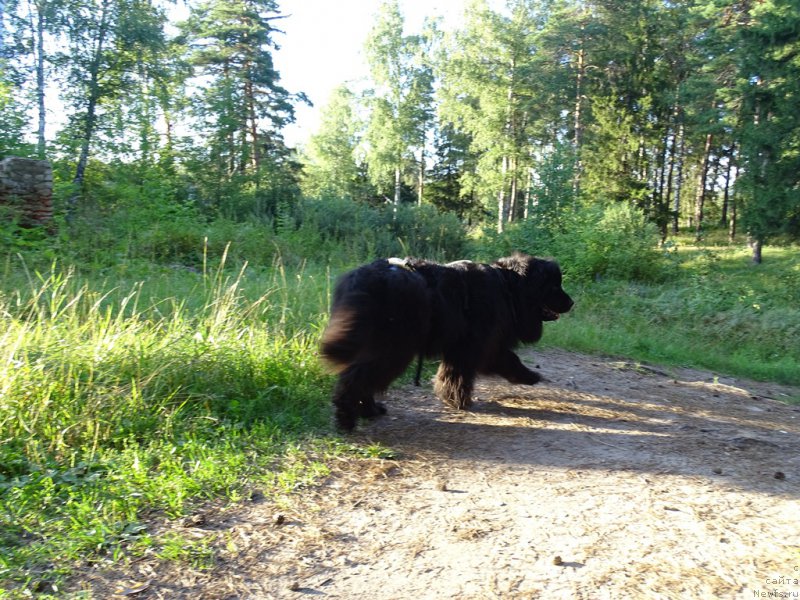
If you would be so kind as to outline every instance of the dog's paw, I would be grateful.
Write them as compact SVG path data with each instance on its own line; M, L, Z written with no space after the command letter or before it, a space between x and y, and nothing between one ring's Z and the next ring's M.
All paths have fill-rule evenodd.
M519 382L525 385L533 385L547 381L542 375L535 371L529 370L526 374L522 381Z
M387 412L385 405L379 402L365 402L358 405L358 416L363 418L372 419L386 414Z
M356 425L356 417L348 412L337 410L335 416L335 425L338 430L344 433L349 433L353 431Z
M455 410L468 410L472 407L474 403L472 397L458 397L456 398L442 398L442 401L446 406Z

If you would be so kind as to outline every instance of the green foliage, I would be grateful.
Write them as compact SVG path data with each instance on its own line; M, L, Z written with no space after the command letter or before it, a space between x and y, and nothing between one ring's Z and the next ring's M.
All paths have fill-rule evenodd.
M0 160L8 156L31 156L35 153L32 144L25 143L23 133L25 129L25 108L15 96L18 95L12 83L6 80L4 59L0 54Z
M210 77L210 84L205 85L197 109L207 121L208 131L216 141L223 142L222 152L226 153L231 162L231 172L244 167L251 159L257 166L260 162L260 136L273 131L258 131L262 120L269 121L272 126L277 128L293 119L292 96L278 84L279 76L274 67L271 52L276 46L274 35L276 31L272 24L278 13L278 4L273 0L254 0L238 3L206 0L192 7L190 18L181 25L187 36L191 50L191 63L200 70L197 74ZM227 138L239 133L244 141L241 147L232 147Z
M661 281L674 274L674 264L667 249L659 249L657 228L648 222L640 210L628 204L615 203L603 208L593 205L576 208L560 213L557 221L548 220L546 210L540 223L536 218L512 226L503 237L489 237L489 245L496 253L505 254L514 250L520 250L539 255L557 257L568 281L583 282L607 278L651 282Z
M539 38L546 15L539 1L508 2L507 13L494 12L484 0L470 3L465 27L450 38L439 65L443 82L440 94L441 112L445 124L453 125L470 136L470 149L476 160L474 172L466 172L461 182L466 192L477 192L487 209L499 198L494 211L499 232L503 229L505 222L517 219L519 215L517 192L523 189L526 174L531 168L532 148L552 139L542 131L544 122L558 123L558 116L545 108L551 90L543 90L539 84L542 72L547 72L553 63L545 58L539 47Z
M655 224L649 223L642 212L629 204L612 204L603 209L593 207L575 216L577 221L567 225L568 232L559 239L558 257L563 255L566 263L581 279L604 277L637 281L658 281L666 275L666 266L663 253L657 248L658 234Z
M751 5L746 4L729 8L735 13L736 27L729 27L727 22L715 22L713 10L718 2L709 2L707 16L712 24L708 37L720 45L725 44L731 49L727 53L735 59L735 64L730 66L731 82L723 97L737 116L735 138L741 149L741 160L746 167L737 184L743 200L741 209L742 223L755 240L762 242L787 234L796 239L800 238L800 211L797 191L800 184L800 120L796 100L799 93L800 65L796 59L800 48L800 16L795 3L789 0L772 0Z
M303 193L307 197L329 196L356 199L364 199L365 186L355 155L358 142L358 130L356 97L346 86L340 86L332 93L327 105L322 111L320 130L310 138L306 151L305 164L302 186Z
M672 259L679 264L674 278L659 284L607 279L600 282L581 284L570 290L576 298L576 308L554 327L549 327L544 338L545 343L576 350L619 355L657 363L710 369L727 374L800 385L800 347L796 342L800 329L800 285L800 263L797 258L797 248L767 249L768 259L760 266L751 265L745 249L678 248Z
M349 265L378 257L395 256L414 256L431 258L452 259L463 256L465 249L465 234L463 226L455 216L449 213L440 213L430 205L416 206L402 205L395 210L393 206L387 205L375 208L365 204L341 199L305 200L298 215L298 225L296 230L281 236L282 247L288 250L291 254L309 257L325 257L330 263Z
M368 173L371 182L383 195L392 196L395 204L400 205L402 177L416 165L415 151L424 152L426 133L432 119L433 74L428 55L435 29L429 28L425 35L404 35L404 21L397 0L385 0L380 6L376 21L365 46L368 61L376 89L371 92L369 100L370 112L366 137L368 141ZM417 183L420 190L419 171L417 167Z
M464 26L441 45L436 27L428 23L420 36L406 33L398 2L385 2L368 46L374 85L361 99L341 89L305 155L306 171L280 134L302 97L282 88L272 60L279 6L272 0L196 2L178 38L168 39L165 14L152 2L47 2L46 34L59 51L44 58L65 98L66 123L54 143L56 234L21 227L0 213L0 544L0 597L12 586L22 595L49 590L74 562L146 552L206 569L216 560L207 546L176 536L158 539L147 530L146 516L155 510L175 517L208 498L242 499L253 487L273 493L299 488L326 470L317 458L337 449L327 436L329 379L316 360L316 343L328 307L333 273L380 256L493 259L517 250L558 258L578 304L560 323L548 325L544 343L799 384L800 269L795 247L765 249L766 264L752 268L743 250L721 244L714 230L715 247L687 248L683 237L659 246L670 218L717 219L723 215L721 182L740 177L725 207L754 238L782 242L798 236L798 17L789 0L750 3L710 0L694 3L509 0L502 11L484 0L469 2ZM25 3L11 2L10 38L20 43L6 53L0 84L0 154L33 152L26 143L36 61ZM371 206L352 198L383 202L394 188L396 205ZM426 204L414 208L399 201L417 192ZM465 219L477 226L470 248L465 242ZM203 83L190 98L185 85L194 75ZM385 449L369 446L361 454L383 457ZM480 228L493 218L504 235ZM77 190L83 193L77 210L67 210Z
M481 209L476 193L468 191L466 184L467 174L474 174L476 159L469 151L470 139L468 135L458 131L450 124L436 129L435 148L435 163L428 173L429 179L425 189L425 201L434 205L440 210L455 213L461 220L482 221Z

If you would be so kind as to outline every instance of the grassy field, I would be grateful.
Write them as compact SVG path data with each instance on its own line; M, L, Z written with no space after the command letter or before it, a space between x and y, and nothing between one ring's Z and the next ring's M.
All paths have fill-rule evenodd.
M752 265L747 249L682 246L671 257L678 271L677 276L660 285L613 281L601 281L575 286L576 308L556 325L547 328L544 343L581 351L620 355L644 361L711 369L730 375L800 385L800 284L800 251L797 247L765 248L763 265Z
M221 264L199 268L131 263L85 273L62 264L36 270L18 256L7 257L0 267L0 598L57 594L61 582L75 564L154 552L165 559L203 564L214 559L202 548L180 538L157 539L150 534L145 523L156 514L176 518L211 498L236 502L253 493L271 495L299 489L326 472L326 462L334 454L371 451L354 448L331 430L328 402L332 381L319 364L316 349L335 272L311 264L285 269L279 260L257 269ZM764 249L765 264L752 266L744 249L681 246L670 255L675 275L659 285L615 281L565 282L577 301L574 312L546 328L544 343L580 351L620 355L631 359L714 369L725 374L800 384L800 267L797 247Z

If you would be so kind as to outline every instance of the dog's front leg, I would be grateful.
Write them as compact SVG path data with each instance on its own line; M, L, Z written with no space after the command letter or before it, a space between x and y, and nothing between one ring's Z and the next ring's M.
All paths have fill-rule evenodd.
M446 405L459 410L463 410L472 406L472 395L475 373L475 369L460 367L453 363L443 360L439 367L434 384L434 390L436 394Z
M488 374L496 374L515 384L534 385L542 380L541 375L525 366L516 354L510 350L502 350L487 367L484 371Z

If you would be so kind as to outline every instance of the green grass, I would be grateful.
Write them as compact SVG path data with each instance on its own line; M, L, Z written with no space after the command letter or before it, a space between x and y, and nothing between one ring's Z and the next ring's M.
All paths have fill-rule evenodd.
M266 494L296 489L325 473L324 457L342 446L329 432L329 382L316 359L316 340L327 306L329 274L301 269L290 275L277 263L259 273L219 270L201 273L156 269L146 282L112 285L54 267L43 274L7 267L0 303L0 595L52 592L76 562L138 553L152 546L164 557L174 554L175 543L151 538L142 522L156 511L176 517L204 499L223 497L235 502L255 488Z
M707 248L681 247L672 259L678 261L678 276L663 284L645 284L608 280L580 286L575 289L576 308L556 325L547 327L544 343L582 351L618 355L645 361L710 369L730 375L800 385L800 285L800 252L797 247L765 247L763 265L751 264L748 249L732 247Z
M159 265L138 258L81 270L57 265L36 269L11 255L0 267L0 597L51 596L77 564L135 557L144 552L204 568L214 563L213 549L175 535L158 538L147 529L152 516L179 517L205 501L239 501L255 491L269 496L300 489L324 475L329 457L345 451L363 457L392 456L391 451L376 445L354 449L331 431L329 401L332 378L321 369L315 348L325 320L333 275L327 268L293 259L294 267L286 270L280 261L256 268L226 265L224 255L219 268ZM560 322L547 325L543 343L582 351L623 356L635 360L712 369L725 374L800 385L800 264L797 247L765 248L763 265L751 265L746 248L681 246L664 259L674 261L667 282L649 284L610 280L565 284L578 303Z

